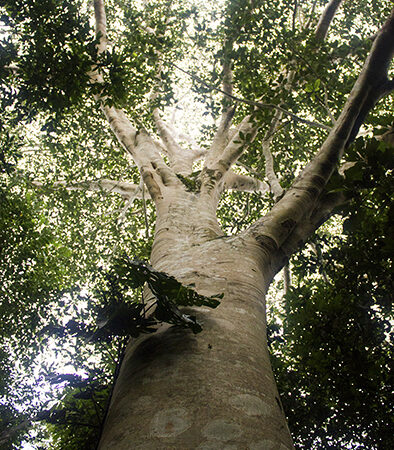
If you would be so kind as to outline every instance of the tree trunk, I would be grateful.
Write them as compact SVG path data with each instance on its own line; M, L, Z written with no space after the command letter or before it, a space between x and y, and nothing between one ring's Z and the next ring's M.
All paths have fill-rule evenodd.
M129 344L113 394L99 449L279 449L283 450L293 448L270 365L266 336L265 293L272 276L268 252L250 237L223 237L217 222L213 205L199 197L191 194L159 206L155 241L152 253L152 263L156 269L169 273L185 284L195 283L197 292L206 295L225 294L217 309L193 308L193 312L203 324L203 332L197 336L184 329L162 326L153 336L144 336Z

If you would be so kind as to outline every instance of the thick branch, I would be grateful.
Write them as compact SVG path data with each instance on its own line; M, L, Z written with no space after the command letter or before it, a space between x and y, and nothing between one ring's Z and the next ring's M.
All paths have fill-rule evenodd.
M265 158L266 178L267 176L269 186L275 200L282 195L284 191L280 184L279 180L275 172L274 167L274 163L272 154L270 150L270 146L271 142L267 141L263 141L262 146L263 154Z
M136 136L136 146L138 153L144 156L140 169L142 177L147 187L152 199L156 201L162 199L165 191L165 187L174 186L182 187L183 186L180 180L176 176L173 170L168 167L158 152L156 145L152 138L145 130L141 130Z
M127 118L124 112L112 106L108 106L108 98L104 95L100 93L95 95L95 99L99 102L102 110L110 125L112 130L124 148L134 157L133 151L136 132L136 129ZM107 46L106 16L105 11L104 0L94 0L94 7L96 34L99 40L97 51L98 56L106 51ZM88 73L93 84L103 84L104 80L102 76L99 72L97 65ZM137 165L141 165L136 160Z
M108 42L107 40L106 17L104 2L104 0L94 0L94 8L95 18L96 30L96 34L99 38L99 43L97 49L99 55L106 51Z
M296 227L300 225L306 214L316 202L327 182L331 176L344 151L356 134L366 115L379 99L387 90L390 83L387 77L388 69L394 53L394 9L391 15L382 28L373 44L370 54L335 125L319 151L285 195L272 209L266 216L251 227L250 232L259 239L263 236L270 239L274 246L280 248L284 242Z
M268 192L269 188L268 184L263 181L250 177L246 175L237 174L231 171L227 173L225 178L224 185L224 189L234 190L238 191L249 192L256 192L263 193Z
M155 108L153 112L153 116L158 130L167 152L170 157L176 157L176 155L182 153L182 149L180 145L176 141L174 137L174 130L170 130L170 125L167 124L161 119L159 109Z
M164 162L158 150L156 142L152 138L145 130L137 131L126 116L123 111L115 108L104 105L102 108L116 137L124 148L132 157L139 169L142 177L153 200L157 200L163 197L163 187L170 185L181 184L173 172Z
M270 127L263 139L262 146L263 154L265 158L265 165L266 175L270 188L275 200L282 195L284 191L280 184L279 180L275 172L274 167L274 162L270 147L275 133L278 129L280 124L280 120L283 114L277 111L273 119Z
M174 134L169 125L165 123L163 119L161 118L159 108L155 107L153 110L153 118L160 136L162 140L168 156L173 160L182 150L181 148L174 138ZM162 54L156 47L154 51L157 61L155 72L155 83L149 99L153 102L157 100L159 96L159 92L162 87L162 71L163 67L162 60ZM147 26L139 26L149 34L153 35L157 39L165 36L157 36L155 31L151 28ZM166 25L168 21L168 17L166 18Z
M341 4L343 0L330 0L323 12L319 20L318 24L316 28L315 33L316 38L320 40L324 40L327 34L329 28L337 10Z
M175 180L175 173L185 175L191 174L193 163L198 157L196 151L188 151L179 144L176 139L176 132L173 126L162 119L159 108L155 107L153 110L153 118L162 141L165 152L168 156L169 160L169 164L173 172L174 182ZM156 47L154 51L157 59L157 63L155 77L156 80L155 85L150 97L150 101L155 101L159 97L160 87L162 87L163 56L160 50ZM156 31L147 26L141 26L146 32L154 36L159 44L159 38L165 38L161 35L157 35ZM168 24L170 16L168 14L164 25ZM168 10L171 6L171 1L168 5Z
M222 114L218 128L209 151L206 157L205 161L205 165L209 166L215 162L220 156L228 143L229 137L229 131L231 127L232 121L233 116L235 112L235 107L231 107L226 111Z
M163 190L164 186L180 183L173 172L166 166L157 148L156 144L146 131L138 131L127 117L123 110L108 105L108 100L105 95L99 94L95 97L100 103L101 108L110 125L110 127L120 143L131 156L139 168L144 181L152 198L157 200L163 197ZM97 50L99 55L106 50L107 42L105 9L103 0L95 0L94 5L96 24L96 33L99 39L99 44ZM96 66L89 74L93 83L103 84L103 79Z
M288 258L305 243L308 239L319 227L322 224L330 218L334 211L349 202L350 198L342 192L337 192L333 193L329 193L322 197L314 209L294 228L282 245L281 249L284 255Z
M233 93L233 75L231 67L231 62L227 60L226 60L223 65L223 90L226 94L227 95L232 95ZM228 109L230 108L226 107L223 109ZM225 98L224 101L226 100Z
M252 120L251 116L246 116L239 126L235 134L218 157L215 161L212 161L212 165L208 166L207 162L211 162L210 160L206 160L204 168L201 174L202 187L201 192L211 192L223 178L225 174L229 171L232 166L255 138L257 131L257 126Z
M335 209L340 207L348 202L349 198L342 192L336 192L327 194L321 198L316 207L308 214L306 214L292 230L279 248L272 260L272 277L278 272L287 264L292 254L304 245L309 238L319 227L323 223L332 215ZM262 235L256 239L264 246L272 247L273 241L266 236Z
M257 126L254 122L251 116L246 116L242 121L237 130L237 131L231 140L225 148L218 165L225 167L231 167L237 160L246 149L250 143L254 140L257 132Z
M121 195L127 199L131 197L142 199L142 194L139 185L127 182L104 179L99 179L101 180L71 182L63 181L57 181L49 185L33 180L32 185L36 187L41 188L48 186L52 188L64 188L70 191L92 191L108 193L116 193Z
M223 110L218 128L206 159L206 165L209 166L219 157L227 144L229 139L229 131L231 127L233 118L235 111L235 106L231 106L229 97L233 96L233 74L231 66L231 60L227 57L224 61L223 65L222 80L223 102ZM225 42L224 48L232 48L232 42Z
M204 150L197 148L187 149L180 145L176 140L177 136L176 130L172 126L161 119L159 110L156 107L153 114L158 131L163 142L163 145L165 152L168 156L169 160L169 164L174 173L186 176L192 173L193 163L200 158L205 152Z
M99 56L104 53L107 49L108 42L107 38L106 23L106 16L105 11L104 0L94 0L95 27L96 35L99 41L97 48L97 55ZM99 73L97 65L89 73L89 77L93 84L97 83L102 84L104 81L102 75ZM100 96L97 94L96 99L98 100Z

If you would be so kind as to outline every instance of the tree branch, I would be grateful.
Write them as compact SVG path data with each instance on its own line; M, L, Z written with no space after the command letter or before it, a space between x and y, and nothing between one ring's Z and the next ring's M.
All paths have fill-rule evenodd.
M231 65L231 61L230 61L226 59L223 64L223 85L222 89L226 94L224 95L232 95L233 93L233 75ZM225 109L229 109L228 107L226 108L225 106Z
M248 175L237 174L231 171L226 174L224 181L224 189L246 192L255 192L264 193L268 191L269 187L267 183L251 177L247 176Z
M319 264L320 265L320 269L319 271L321 274L325 283L328 283L328 279L324 266L325 265L324 262L320 246L315 243L317 242L311 242L310 244L312 248L312 249L316 256Z
M156 107L153 112L153 116L159 133L164 145L165 152L168 156L169 160L169 164L174 173L185 176L189 175L192 171L194 161L200 158L204 152L200 149L184 149L176 140L176 131L172 126L161 119L159 110Z
M153 112L153 117L161 138L168 154L170 158L174 159L178 155L179 155L184 151L174 138L174 134L173 130L170 130L170 125L164 122L164 120L160 116L159 108L155 108Z
M270 148L275 132L279 129L280 120L282 116L282 113L276 112L269 129L264 137L262 142L262 146L263 154L265 158L265 165L266 175L270 189L273 194L275 200L279 197L283 195L283 189L280 184L279 180L275 172L274 167L274 162L272 154Z
M168 63L172 65L179 70L186 74L206 87L212 90L216 90L218 92L223 94L234 101L238 103L244 103L258 108L267 109L272 109L280 111L284 114L292 118L296 122L305 124L314 127L330 130L331 127L316 121L312 121L302 118L291 112L277 105L269 103L265 103L258 101L254 101L241 98L231 94L226 93L223 89L217 87L210 84L198 77L192 74L178 66L174 63L170 62Z
M280 184L279 180L275 172L274 167L274 163L272 154L270 150L270 142L266 141L263 141L262 146L263 154L265 158L266 178L267 176L269 186L275 200L282 195L284 191Z
M214 163L214 161L218 159L227 145L229 137L229 131L232 123L232 119L234 115L235 111L235 107L232 107L222 114L218 128L216 132L210 148L207 154L205 161L205 165L209 166Z
M102 0L94 0L94 8L95 18L96 30L96 34L99 38L99 43L97 49L99 55L106 51L108 43L107 36L106 17L104 1Z
M332 215L335 209L347 203L349 199L343 192L327 193L321 198L316 207L308 214L306 214L292 230L274 255L271 266L273 276L283 268L287 264L292 254L304 245L309 238L319 227L323 223ZM270 248L274 243L268 236L262 235L256 239L260 242L262 246Z
M176 140L176 133L172 125L165 122L161 117L159 108L155 107L153 110L153 118L162 141L164 145L165 151L169 159L169 164L174 173L185 175L191 174L193 163L198 157L196 151L188 151L181 146ZM163 57L161 52L156 47L154 51L158 62L155 77L156 79L155 88L152 92L150 97L151 101L155 101L159 96L159 88L162 82L161 77L163 65ZM155 30L150 27L140 25L140 27L150 34L154 36L159 44L159 37L165 37L163 36L158 36ZM169 17L167 14L165 25L168 25ZM168 10L171 6L171 1L168 7Z
M177 154L181 152L181 149L179 145L175 140L170 130L170 126L161 118L159 108L155 107L153 110L153 118L161 138L163 142L169 157L173 159ZM150 101L155 101L159 96L159 91L162 84L161 78L163 65L162 62L162 55L156 46L154 53L157 60L157 64L155 72L155 84L150 96ZM158 37L155 31L151 27L140 25L140 28L147 32L149 34L153 35L158 42ZM168 16L166 19L166 24L168 21Z
M164 186L181 184L175 175L165 164L152 137L144 130L137 131L125 114L124 111L113 106L109 106L108 98L102 94L97 94L95 97L100 103L101 108L113 132L124 149L130 154L137 165L144 181L152 198L156 201L163 197ZM94 0L94 5L96 25L96 33L99 40L97 51L99 55L106 50L107 45L106 20L104 0ZM103 79L96 66L89 74L93 83L103 84Z
M101 179L99 180L71 182L63 181L57 181L52 184L47 185L37 181L32 181L32 186L39 188L49 187L52 188L64 188L70 191L92 191L110 193L116 193L121 195L126 199L132 197L140 199L142 198L141 190L138 185L128 182L105 179Z
M283 291L284 295L288 294L291 286L291 273L289 263L287 263L283 268Z
M296 19L298 11L298 2L299 1L295 0L294 3L292 19L292 30L295 31Z
M387 89L389 81L387 77L388 69L394 53L394 9L389 18L380 30L362 70L337 121L319 151L279 202L272 209L268 214L253 225L248 231L258 240L263 238L269 240L274 247L281 248L283 244L296 227L300 226L306 214L316 202L336 167L345 150L357 133L366 115Z
M336 192L334 193L329 193L323 196L312 211L295 227L281 246L281 252L288 258L307 241L310 236L318 229L320 225L329 219L335 209L347 203L350 199L342 192Z
M251 116L246 116L239 125L237 131L230 141L225 147L222 153L213 161L206 159L204 167L201 173L201 181L202 183L201 192L211 192L223 178L225 175L254 139L256 135L258 127L253 122ZM210 167L207 163L211 163Z
M233 75L231 65L232 63L228 56L225 57L223 64L222 78L223 110L220 120L219 125L206 158L206 165L209 166L218 158L228 143L229 137L229 131L231 127L234 114L236 109L235 106L230 105L229 97L233 96ZM226 49L228 54L228 50L232 50L233 45L233 41L225 41L223 47L224 53Z
M343 0L330 0L323 12L320 18L317 26L315 32L315 37L320 40L324 40L326 37L329 28L337 10L341 4Z
M313 19L315 10L316 8L317 0L314 0L314 1L311 8L310 14L305 24L305 27L302 28L308 30L310 26Z
M239 161L237 161L235 165L242 167L248 171L251 174L255 176L260 178L264 178L264 175L261 173L257 171L256 171L250 167L243 163Z
M19 423L8 428L7 428L3 431L2 432L0 436L0 444L1 448L8 448L12 445L10 442L13 437L22 430L24 430L28 428L34 420L34 418L29 418L23 420Z

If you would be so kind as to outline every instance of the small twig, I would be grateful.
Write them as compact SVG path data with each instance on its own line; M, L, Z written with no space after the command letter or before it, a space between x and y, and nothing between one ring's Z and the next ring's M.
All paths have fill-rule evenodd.
M309 17L305 25L304 29L308 30L310 26L313 19L314 14L317 2L317 0L314 0Z

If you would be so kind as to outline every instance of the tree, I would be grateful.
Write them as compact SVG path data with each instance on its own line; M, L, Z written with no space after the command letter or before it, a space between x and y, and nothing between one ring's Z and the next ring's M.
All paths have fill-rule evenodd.
M100 438L99 448L222 448L283 449L294 448L271 367L267 342L266 293L275 275L289 263L289 259L312 238L323 279L291 290L286 294L287 319L284 337L305 336L309 311L296 317L308 296L313 307L319 297L334 298L338 268L321 268L321 248L325 238L314 232L336 213L350 211L350 222L360 213L359 223L375 223L355 201L367 191L374 206L385 202L383 177L391 169L389 139L392 123L389 94L394 88L390 66L394 50L394 14L388 2L355 5L344 2L342 17L335 23L334 16L342 2L331 0L324 9L319 2L277 2L232 1L209 11L190 2L149 2L131 7L120 2L108 2L109 30L103 0L94 0L95 36L91 32L83 2L20 2L1 1L2 22L10 28L10 35L4 38L1 57L6 131L15 133L16 123L42 125L38 138L27 136L24 144L31 152L37 146L46 159L18 155L10 144L2 158L10 193L18 180L19 192L51 193L44 208L63 200L69 206L50 221L64 231L64 250L79 274L62 273L60 285L73 283L90 272L96 257L108 268L112 255L129 245L135 254L133 243L116 234L114 223L93 239L88 226L83 226L74 201L81 198L81 209L103 219L106 200L119 204L122 222L140 200L140 210L129 230L140 238L142 225L146 227L146 241L151 240L149 228L155 216L155 232L150 252L147 244L139 255L150 253L150 266L121 257L106 292L107 309L94 336L103 339L105 328L116 324L119 334L135 336L125 349ZM182 136L166 115L176 104L175 86L192 80L192 89L207 105L201 141ZM146 282L142 303L120 306L130 289ZM284 375L281 385L290 389L286 366L274 359L276 370ZM342 260L354 261L354 254L341 247L333 251ZM81 336L87 331L77 322L68 323L65 328ZM238 192L253 192L245 214ZM345 294L328 311L347 310ZM293 261L295 277L305 278L297 256ZM232 190L230 206L218 207L227 190ZM289 357L302 359L302 350L289 348ZM364 179L366 167L377 180L376 185ZM264 175L264 181L245 174L245 170ZM108 299L117 298L117 309L109 309ZM198 61L186 52L190 45L198 54ZM15 156L20 164L11 172L10 160ZM305 422L293 420L301 436ZM374 16L385 14L386 21L380 24ZM380 227L386 233L387 220L381 218ZM231 234L222 231L233 220ZM386 368L388 351L380 356ZM106 196L102 207L97 202L100 195ZM218 116L217 126L207 116ZM76 191L79 197L69 197L69 191ZM312 393L314 401L319 398L316 388ZM108 126L118 142L109 137Z

